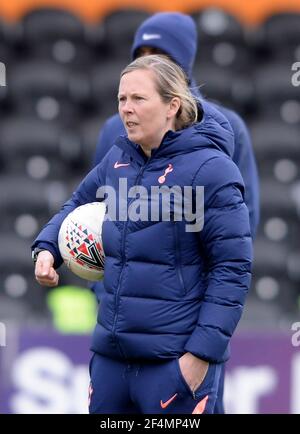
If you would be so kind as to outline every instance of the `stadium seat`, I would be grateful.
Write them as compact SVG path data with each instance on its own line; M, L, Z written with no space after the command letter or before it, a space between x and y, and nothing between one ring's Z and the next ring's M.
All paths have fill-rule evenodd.
M289 184L279 182L271 178L265 179L261 177L261 217L257 237L262 237L266 240L278 245L279 249L281 244L287 246L287 251L297 247L299 242L300 201L300 196L296 189L297 183Z
M249 64L251 64L251 52L246 45L244 28L237 18L218 8L208 8L198 12L191 13L196 23L198 31L198 42L199 48L197 54L197 63L205 66L208 62L222 68L227 67L231 70L240 71L245 71Z
M255 243L254 255L253 274L251 289L249 296L250 300L257 300L260 306L264 306L268 310L270 306L277 310L278 319L282 319L296 314L298 310L297 299L299 295L299 273L295 273L295 266L294 262L297 256L292 257L290 250L291 250L289 243L284 241L278 242L259 236Z
M23 37L22 40L27 57L45 59L51 59L56 62L63 64L79 67L83 67L91 61L92 53L87 42L86 37L85 26L79 17L69 11L59 8L37 8L23 15L20 23L22 28Z
M267 17L260 27L261 33L261 44L267 47L273 59L284 60L288 62L292 62L300 59L300 13L294 12L279 12Z
M283 215L280 210L276 210L272 212L265 211L265 207L261 207L262 215L260 222L258 233L258 237L262 237L267 240L276 243L287 244L291 250L296 243L297 246L297 239L299 231L299 218L294 215Z
M246 45L235 45L231 42L227 42L219 41L220 42L205 43L207 44L202 43L199 47L197 56L196 61L199 66L210 64L215 65L216 67L229 69L230 71L239 72L245 72L251 63L251 53Z
M299 140L300 128L296 125L289 125L281 121L269 119L260 119L253 121L250 125L250 129L256 157L261 175L265 177L273 177L279 181L289 183L293 182L300 177L300 155Z
M298 310L297 299L299 295L298 283L291 280L289 268L291 268L290 260L290 248L288 243L272 241L259 236L255 244L252 287L249 296L250 301L256 299L258 303L257 307L259 312L262 306L265 306L267 313L270 309L274 310L273 314L277 311L276 315L278 320L291 316L296 314Z
M114 59L116 60L99 63L92 69L90 76L90 85L91 93L90 97L94 102L99 112L101 110L102 117L106 117L112 115L118 110L118 104L117 95L121 71L123 70L127 63L119 59Z
M236 110L240 113L243 113L244 109L250 98L251 90L252 89L240 74L235 74L230 70L210 65L203 65L196 63L194 70L194 75L197 84L202 95L207 98L221 103L228 107Z
M15 176L25 174L35 179L63 179L72 174L73 170L82 165L82 151L79 138L76 133L66 128L58 122L50 122L43 121L37 118L25 116L8 117L0 123L0 154L7 173L10 172Z
M99 115L83 121L80 125L78 133L80 137L82 149L83 149L83 161L87 161L86 162L83 167L88 170L91 166L91 156L93 156L95 152L101 128L106 120L106 118Z
M293 217L297 218L297 204L293 198L292 191L292 186L288 184L281 183L271 178L261 178L261 201L264 215L276 215L289 217L293 218Z
M278 277L285 275L287 271L286 265L286 261L289 247L287 243L279 243L275 241L267 240L269 239L259 236L256 241L254 247L254 276L261 276L271 274Z
M253 79L254 81L254 96L258 109L260 115L264 115L279 120L283 120L289 123L299 123L300 119L300 104L297 110L300 99L300 87L293 86L291 82L292 75L291 68L291 63L277 63L270 63L264 66L255 68ZM288 108L287 104L292 102L294 102L290 110L291 112L289 117L287 112Z
M282 323L282 325L291 317L295 317L298 313L298 301L297 303L298 293L297 286L287 277L274 276L272 273L262 275L253 277L252 286L246 306L246 316L247 314L247 308L250 304L252 311L250 315L248 314L252 319L252 324L248 319L248 328L254 328L254 321L258 325L264 325L264 327L273 327L278 328Z
M219 8L206 8L199 11L193 11L191 14L195 21L197 26L199 38L199 44L203 41L218 40L229 41L235 43L239 43L244 35L244 30L242 25L236 17Z
M151 15L147 12L140 9L130 8L132 9L118 9L106 15L99 25L103 25L104 33L104 43L108 48L108 53L111 58L115 57L124 59L125 63L128 63L130 56L130 52L135 32L141 23Z
M70 103L70 74L66 68L51 61L47 60L28 60L17 64L12 68L9 76L11 97L15 106L17 111L26 114L31 113L42 119L49 120L60 118L66 122L69 119L73 119L77 112L77 107Z
M260 118L249 123L251 134L256 155L261 159L274 156L281 157L300 158L299 136L300 132L299 126L293 125L289 125L283 122L278 122L277 120L267 119L262 119Z
M299 296L300 294L300 284L299 286L300 280L300 271L299 264L300 256L299 243L298 246L290 251L287 258L287 267L289 278L298 283L299 287Z

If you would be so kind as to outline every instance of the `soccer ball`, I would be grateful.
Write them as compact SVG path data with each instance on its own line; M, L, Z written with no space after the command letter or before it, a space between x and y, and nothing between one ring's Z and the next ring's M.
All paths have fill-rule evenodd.
M74 210L66 217L61 226L58 237L58 242L60 253L66 266L76 275L84 279L95 281L100 280L103 276L104 264L105 256L102 241L102 224L105 216L106 206L104 202L94 202L80 206Z

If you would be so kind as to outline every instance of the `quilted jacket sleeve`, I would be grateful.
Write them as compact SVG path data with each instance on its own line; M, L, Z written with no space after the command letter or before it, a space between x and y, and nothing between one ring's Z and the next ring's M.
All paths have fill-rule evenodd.
M185 351L190 352L199 357L208 361L215 362L223 361L223 357L231 337L240 319L251 278L252 244L249 223L249 214L243 199L243 182L239 171L235 164L229 158L220 156L209 159L198 171L194 184L204 186L205 207L204 226L199 235L201 246L207 266L207 287L201 307L196 327L185 345Z
M58 247L58 235L60 227L67 215L80 205L96 201L96 195L98 187L101 185L101 181L99 177L100 165L91 171L80 184L78 188L73 194L70 200L69 200L64 204L59 212L46 224L35 240L32 246L32 250L36 247L45 249L51 252L55 260L54 267L57 268L63 263Z

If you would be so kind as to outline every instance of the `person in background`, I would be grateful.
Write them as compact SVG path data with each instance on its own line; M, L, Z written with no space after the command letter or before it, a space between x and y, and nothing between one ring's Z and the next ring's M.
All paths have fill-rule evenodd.
M99 187L108 187L105 191L115 190L117 201L112 208L120 210L126 196L127 218L117 215L113 219L108 207L108 218L104 220L102 234L105 253L104 287L92 343L93 356L90 363L90 413L197 414L214 412L223 366L229 355L229 342L240 319L251 279L252 247L248 210L244 202L244 184L241 174L231 158L234 146L233 131L227 119L205 101L198 102L191 93L183 69L164 56L152 55L138 58L124 69L121 74L118 97L120 114L127 134L119 137L102 161L83 180L71 198L43 229L32 246L36 262L35 277L41 285L56 286L58 281L57 267L63 262L58 247L58 235L61 224L67 215L78 206L104 198L99 196ZM135 200L129 190L137 191L138 208L142 196L147 210L152 209L152 187L176 188L177 193L169 197L169 214L158 213L159 219L130 218ZM191 191L191 209L196 210L193 220L179 206L187 191ZM126 183L127 194L119 199L123 179ZM197 195L199 187L204 194Z
M194 20L188 15L175 12L161 12L153 15L142 23L136 32L131 52L132 59L151 54L165 54L182 67L188 78L192 93L201 99L201 95L192 74L197 50L197 30ZM252 238L255 238L258 225L260 212L259 201L259 182L255 158L248 130L242 118L235 112L217 103L209 102L223 114L230 123L234 134L234 153L232 159L238 167L242 175L245 185L245 202L249 211ZM93 167L99 164L114 143L118 135L126 133L119 114L117 113L106 121L100 132L93 163Z
M197 30L193 19L189 16L181 13L171 12L163 12L155 14L143 22L136 32L131 52L132 59L152 54L165 54L182 67L188 79L191 90L201 101L202 98L200 92L196 85L192 74L197 48ZM244 122L238 114L218 104L210 103L226 117L232 127L234 135L234 152L232 158L241 172L245 185L245 202L249 210L250 224L252 237L254 240L259 220L259 182L255 159L249 133ZM106 121L100 133L94 158L94 166L100 163L115 142L118 136L125 133L125 129L119 114L116 114ZM224 413L223 398L223 383L221 381L218 401L215 410L220 413ZM103 288L103 283L99 282L92 285L92 289L95 293L99 302ZM224 371L221 376L224 378Z

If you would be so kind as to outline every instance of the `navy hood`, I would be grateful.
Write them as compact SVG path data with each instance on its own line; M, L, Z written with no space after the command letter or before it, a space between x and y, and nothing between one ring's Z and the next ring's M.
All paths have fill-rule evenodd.
M177 63L182 67L189 79L191 79L193 67L197 50L197 32L195 22L190 16L175 12L163 12L155 14L143 22L136 32L131 52L132 59L135 59L137 49L143 46L156 48L161 50L171 57Z

